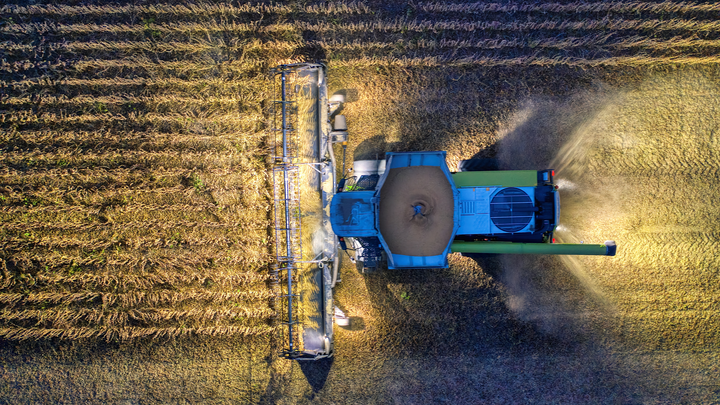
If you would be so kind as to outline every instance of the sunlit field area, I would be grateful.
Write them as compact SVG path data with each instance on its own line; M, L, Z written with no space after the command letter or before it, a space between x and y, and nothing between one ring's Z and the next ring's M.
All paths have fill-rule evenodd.
M0 403L374 403L381 404L540 403L720 404L720 13L720 5L713 1L399 2L368 1L294 2L137 1L8 1L0 5L0 359ZM271 279L274 251L269 68L282 63L324 61L331 92L343 92L349 131L348 162L393 151L446 150L452 170L463 158L497 158L502 169L556 169L562 204L558 239L567 243L617 241L616 257L492 256L475 260L452 254L449 269L386 271L363 276L346 259L334 303L352 317L351 328L335 327L336 357L321 363L301 363L280 359L279 314Z

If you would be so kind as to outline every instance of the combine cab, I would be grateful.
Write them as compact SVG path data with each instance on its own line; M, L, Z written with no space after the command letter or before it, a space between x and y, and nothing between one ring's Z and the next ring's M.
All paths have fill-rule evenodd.
M615 243L609 240L603 244L555 244L552 236L559 219L559 199L553 171L497 171L478 160L463 161L458 172L450 172L445 160L445 152L388 153L385 159L353 162L353 177L345 178L345 150L343 146L342 179L336 179L337 164L333 149L333 143L347 144L347 130L343 115L334 115L343 101L342 97L328 97L324 66L319 64L281 65L271 71L275 95L272 109L274 205L276 261L273 274L278 294L278 312L282 314L283 356L290 359L313 360L329 357L333 355L333 324L347 325L349 319L333 304L333 289L338 279L339 249L353 251L351 258L363 273L382 268L442 268L448 266L447 255L452 252L467 254L515 253L536 254L615 255Z

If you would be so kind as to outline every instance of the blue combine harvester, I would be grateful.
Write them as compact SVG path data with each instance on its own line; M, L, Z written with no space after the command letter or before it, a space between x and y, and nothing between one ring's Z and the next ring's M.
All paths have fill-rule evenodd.
M337 193L331 203L331 224L342 248L354 250L356 260L364 272L373 271L386 262L388 268L443 268L448 266L447 255L451 252L470 254L535 254L614 255L616 250L615 242L607 241L603 244L555 244L552 236L559 219L559 194L553 180L553 170L535 171L464 171L451 173L445 161L445 152L427 152L388 153L384 161L356 161L355 179L341 187L346 191ZM462 162L463 167L478 166L471 160Z
M552 239L560 214L559 197L552 170L532 171L491 171L484 160L463 160L457 172L450 172L443 151L390 153L382 160L362 160L353 162L353 177L345 178L343 153L343 176L338 182L333 144L347 142L347 129L343 115L333 115L345 99L337 96L328 98L324 66L319 64L281 65L271 71L276 95L271 112L275 143L273 151L275 235L276 261L273 274L278 296L277 309L282 315L282 339L286 344L280 355L295 360L314 360L333 356L333 324L347 325L350 319L334 306L332 291L338 280L340 249L352 252L351 259L362 273L385 268L448 268L447 255L452 252L467 254L530 254L615 255L616 247L612 240L601 244L558 244Z

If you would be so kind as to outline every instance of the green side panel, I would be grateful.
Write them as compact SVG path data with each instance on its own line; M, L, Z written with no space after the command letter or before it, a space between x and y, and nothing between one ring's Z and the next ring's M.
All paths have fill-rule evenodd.
M452 177L456 187L533 187L537 186L537 171L527 170L515 170L511 171L478 171L460 172L452 173Z
M523 243L505 242L477 241L475 242L453 242L451 245L451 252L470 253L495 254L540 254L563 255L615 255L605 244L562 244L540 243Z

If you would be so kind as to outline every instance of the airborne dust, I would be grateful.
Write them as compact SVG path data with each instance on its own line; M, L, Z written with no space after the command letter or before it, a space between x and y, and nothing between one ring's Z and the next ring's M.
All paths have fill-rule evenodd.
M597 86L594 92L579 94L566 100L548 99L528 100L501 130L498 155L502 169L554 168L561 195L561 219L556 235L559 243L601 243L609 239L617 241L617 257L559 257L555 258L503 257L502 281L507 291L506 304L520 319L535 323L544 331L562 337L579 334L629 347L649 349L701 348L711 341L717 343L719 322L711 316L713 296L718 296L717 250L718 212L717 205L720 165L716 117L720 107L720 93L712 81L697 71L647 79L635 88L620 91ZM547 280L563 281L560 286Z

